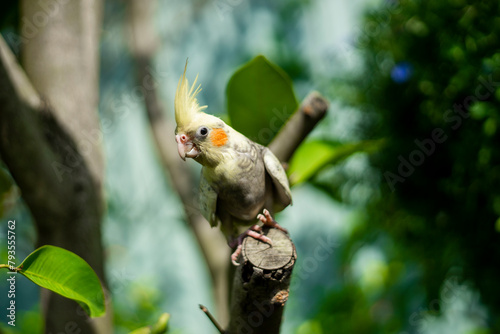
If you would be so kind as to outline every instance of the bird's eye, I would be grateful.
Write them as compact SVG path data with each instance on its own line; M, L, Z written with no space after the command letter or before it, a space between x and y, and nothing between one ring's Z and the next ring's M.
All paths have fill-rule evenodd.
M204 126L200 127L197 131L197 135L201 137L203 137L207 136L208 132L208 128Z

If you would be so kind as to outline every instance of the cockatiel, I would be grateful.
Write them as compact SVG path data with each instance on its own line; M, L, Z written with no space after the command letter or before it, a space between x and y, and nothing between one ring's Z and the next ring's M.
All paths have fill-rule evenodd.
M219 118L202 112L207 106L199 106L196 96L201 90L201 85L196 87L197 76L191 87L185 77L187 64L179 81L175 97L175 117L177 125L175 138L178 146L178 153L182 159L192 158L203 166L200 184L200 208L203 215L214 228L221 222L221 229L228 241L229 246L236 249L231 256L233 264L238 265L237 259L241 251L242 240L247 235L272 245L272 241L261 233L261 227L255 223L259 220L264 224L287 231L275 222L270 213L280 211L293 202L286 174L280 162L269 149L252 141L226 124ZM252 226L240 235L239 226Z

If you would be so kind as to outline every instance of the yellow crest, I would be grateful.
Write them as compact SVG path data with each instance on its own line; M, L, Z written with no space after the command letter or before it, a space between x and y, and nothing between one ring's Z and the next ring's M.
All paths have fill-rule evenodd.
M198 76L197 75L191 87L189 87L189 83L185 76L187 67L187 62L186 60L185 68L182 76L180 77L176 92L174 105L175 111L175 117L177 125L180 128L187 126L195 117L197 114L208 106L199 106L196 96L201 90L201 85L195 88Z

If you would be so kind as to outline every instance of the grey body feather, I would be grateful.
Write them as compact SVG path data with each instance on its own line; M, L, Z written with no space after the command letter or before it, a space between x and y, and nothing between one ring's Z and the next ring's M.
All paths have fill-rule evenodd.
M268 148L255 143L233 130L231 136L242 136L228 148L227 154L236 155L223 160L227 163L221 163L217 168L203 167L200 184L200 208L203 215L210 223L213 228L221 221L221 228L228 238L233 237L239 233L235 225L252 225L256 220L256 216L265 208L272 212L281 211L292 202L288 180L285 171L280 162Z

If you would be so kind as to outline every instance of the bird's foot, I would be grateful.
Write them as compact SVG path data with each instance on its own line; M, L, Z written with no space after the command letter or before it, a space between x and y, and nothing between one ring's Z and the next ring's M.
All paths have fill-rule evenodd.
M232 253L231 258L233 265L238 266L239 264L237 260L242 251L242 247L243 239L247 236L253 237L255 239L260 240L272 246L272 242L270 238L262 234L262 228L258 225L253 225L247 230L241 234L235 239L228 244L232 248L236 248L234 252Z
M271 227L276 228L288 234L288 231L284 228L279 225L272 217L267 209L264 209L262 214L257 215L257 219L258 219L265 225Z

